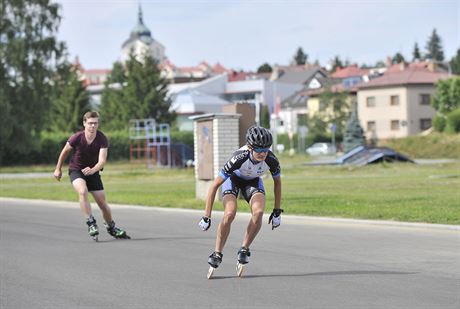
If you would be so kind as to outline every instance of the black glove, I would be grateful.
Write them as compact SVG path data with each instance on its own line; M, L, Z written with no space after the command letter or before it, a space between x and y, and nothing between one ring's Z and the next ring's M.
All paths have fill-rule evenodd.
M273 209L273 210L269 218L268 224L272 223L272 230L275 228L279 227L279 226L281 223L281 216L280 218L281 213L285 210L281 209Z
M206 231L210 228L211 224L211 218L204 216L203 216L199 223L199 226L203 229L201 230Z

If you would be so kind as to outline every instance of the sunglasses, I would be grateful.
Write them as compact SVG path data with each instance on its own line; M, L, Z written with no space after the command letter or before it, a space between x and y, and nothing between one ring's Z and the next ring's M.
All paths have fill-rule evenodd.
M253 148L253 150L257 153L264 153L269 151L269 148Z

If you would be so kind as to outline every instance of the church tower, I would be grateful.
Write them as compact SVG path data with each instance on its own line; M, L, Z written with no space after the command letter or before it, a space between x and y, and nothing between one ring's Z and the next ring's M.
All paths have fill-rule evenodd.
M121 58L121 62L125 63L129 58L130 53L132 52L138 60L142 61L142 56L147 54L150 55L160 63L162 63L165 59L165 47L161 43L152 38L151 31L144 25L143 18L142 9L139 3L138 19L137 24L131 32L129 37L122 45Z

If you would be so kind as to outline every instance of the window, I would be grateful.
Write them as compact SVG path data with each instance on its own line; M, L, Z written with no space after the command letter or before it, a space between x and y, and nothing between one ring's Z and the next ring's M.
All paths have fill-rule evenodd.
M421 94L420 97L420 105L430 105L431 98L430 94Z
M367 131L375 131L376 129L376 125L375 121L368 121L367 124Z
M366 100L366 106L369 107L374 107L376 106L375 97L371 96L373 97L367 97Z
M399 95L393 95L391 96L390 97L390 104L391 106L395 106L399 105Z
M400 121L398 120L391 120L391 130L394 131L398 131L400 127Z
M424 119L420 119L420 129L422 130L426 130L432 127L432 119L428 118Z

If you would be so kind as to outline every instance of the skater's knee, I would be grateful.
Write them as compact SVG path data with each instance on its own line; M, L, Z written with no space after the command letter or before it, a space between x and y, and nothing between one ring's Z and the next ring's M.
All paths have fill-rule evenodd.
M76 190L78 194L81 198L87 198L88 196L88 192L87 188L80 188L82 189L78 189Z
M261 222L262 220L263 214L263 210L261 209L257 209L259 210L254 210L252 213L252 220L255 222Z
M224 222L226 223L224 224L228 224L232 223L236 215L236 212L227 212L224 214L223 221Z

